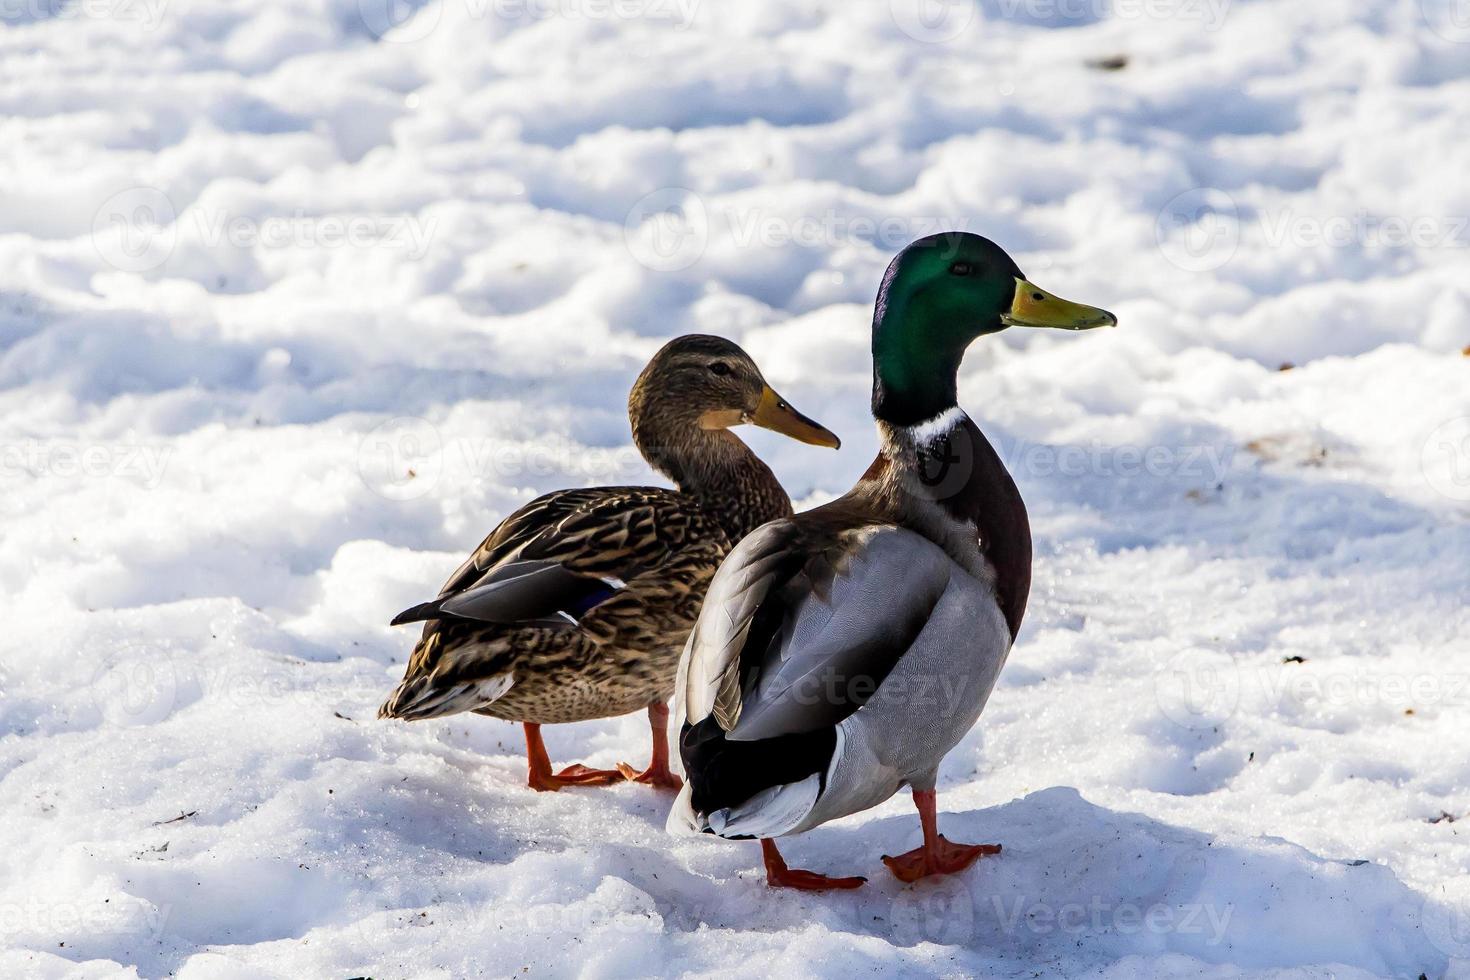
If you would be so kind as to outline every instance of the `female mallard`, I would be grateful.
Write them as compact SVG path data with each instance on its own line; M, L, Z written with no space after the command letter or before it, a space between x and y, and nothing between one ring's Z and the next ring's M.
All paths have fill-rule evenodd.
M979 236L949 232L915 241L891 262L877 296L873 332L874 378L872 406L882 444L879 455L850 493L820 508L767 524L746 537L719 568L682 661L675 696L680 755L688 780L669 818L670 829L761 840L768 884L810 889L857 887L863 878L834 878L787 868L771 839L875 806L909 784L920 815L924 845L884 862L901 880L958 871L999 845L954 845L936 832L935 781L941 759L977 721L1020 626L1030 588L1031 542L1026 510L1014 483L990 444L956 403L956 371L972 339L1011 326L1085 329L1117 323L1111 313L1057 299L1028 283L1003 249Z
M379 717L417 720L468 711L525 723L530 787L550 791L571 784L602 784L629 779L671 788L681 784L668 768L667 707L677 662L711 576L731 547L755 526L792 513L789 498L771 471L728 428L748 421L804 442L836 448L836 436L789 406L767 385L753 360L736 344L714 336L692 335L673 340L658 352L637 380L628 399L633 438L644 459L679 488L613 487L564 490L537 498L502 522L449 579L436 599L399 613L392 624L427 621L402 681L379 711ZM653 761L641 775L623 763L615 770L594 770L577 764L553 775L538 726L612 716L647 707L653 731Z

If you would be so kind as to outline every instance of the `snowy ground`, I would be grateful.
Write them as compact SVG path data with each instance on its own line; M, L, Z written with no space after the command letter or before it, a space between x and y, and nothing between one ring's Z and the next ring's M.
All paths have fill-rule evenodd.
M1470 358L1470 15L1450 2L1242 0L717 3L712 0L304 0L7 0L0 11L0 507L0 976L593 976L854 976L893 972L1016 976L1470 976ZM842 493L872 457L866 327L880 269L909 238L953 226L998 239L1039 285L1119 313L1118 331L983 340L965 364L961 399L1004 452L1032 510L1038 558L1029 619L988 712L940 773L941 824L955 839L1003 841L1005 852L962 877L901 888L877 863L919 836L907 798L792 841L792 863L873 878L854 895L768 892L754 846L666 838L663 796L638 786L537 796L524 787L519 730L479 717L413 726L372 719L412 641L386 619L433 588L501 515L543 489L649 478L629 448L623 406L628 381L664 337L701 329L743 341L782 391L845 438L841 454L751 436L800 501ZM606 765L647 751L641 716L547 730L554 759Z

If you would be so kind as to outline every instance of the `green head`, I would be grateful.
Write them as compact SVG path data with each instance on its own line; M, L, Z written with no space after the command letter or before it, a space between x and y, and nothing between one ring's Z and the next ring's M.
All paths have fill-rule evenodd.
M948 232L916 240L896 256L885 273L876 301L872 337L874 365L873 416L896 425L911 425L933 417L955 405L957 372L966 348L975 338L1013 326L1046 327L1074 330L1116 325L1116 318L1104 310L1062 300L1029 283L1009 255L990 240L970 233Z

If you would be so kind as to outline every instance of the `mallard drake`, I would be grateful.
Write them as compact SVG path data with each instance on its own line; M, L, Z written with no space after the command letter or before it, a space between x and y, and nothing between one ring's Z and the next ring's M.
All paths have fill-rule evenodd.
M788 869L772 840L878 805L907 784L919 812L924 844L883 862L903 881L960 870L1000 846L952 844L936 831L936 776L939 763L978 719L1010 649L1026 608L1031 572L1031 541L1026 509L1014 482L989 442L956 402L958 367L971 340L1013 326L1088 329L1117 323L1107 311L1062 300L1029 283L1002 248L974 234L948 233L917 240L888 266L876 300L872 340L874 371L872 406L880 437L880 453L850 493L826 505L761 526L735 547L715 576L679 668L675 705L678 754L688 778L669 817L669 830L761 841L768 884L808 889L855 888L865 880Z
M426 622L400 684L379 710L379 717L418 720L468 711L524 723L530 784L537 791L631 780L672 788L681 784L668 768L667 707L679 655L712 575L731 547L753 528L793 512L788 496L769 468L729 428L744 422L766 427L803 442L837 448L838 437L791 407L766 384L755 362L736 344L714 336L690 335L672 340L653 357L632 388L628 404L633 440L645 460L678 488L609 487L560 490L535 499L497 526L448 580L436 598L401 612L391 623ZM652 763L640 773L625 764L603 771L576 764L554 774L538 727L618 715L647 708L653 734Z

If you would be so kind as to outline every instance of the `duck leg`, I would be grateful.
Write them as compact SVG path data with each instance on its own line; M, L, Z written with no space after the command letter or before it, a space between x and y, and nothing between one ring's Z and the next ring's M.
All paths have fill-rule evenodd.
M820 891L858 888L867 881L865 877L831 877L810 871L789 869L772 839L762 838L761 843L768 887L785 887L810 891Z
M882 861L896 877L905 882L911 882L930 875L955 873L967 867L981 856L997 854L1002 850L1000 844L956 844L949 841L937 832L936 807L936 793L932 788L924 790L915 789L912 795L920 816L924 843L918 848L895 857L883 856Z
M538 791L557 791L565 786L578 785L607 785L622 781L623 775L618 770L595 770L577 763L556 774L552 774L550 761L539 731L540 724L525 722L523 726L526 734L528 766L528 786Z
M682 780L669 769L669 747L667 733L670 711L663 702L654 702L647 707L652 735L652 759L647 769L640 773L626 763L619 763L617 767L625 779L658 787L677 790L683 786Z

